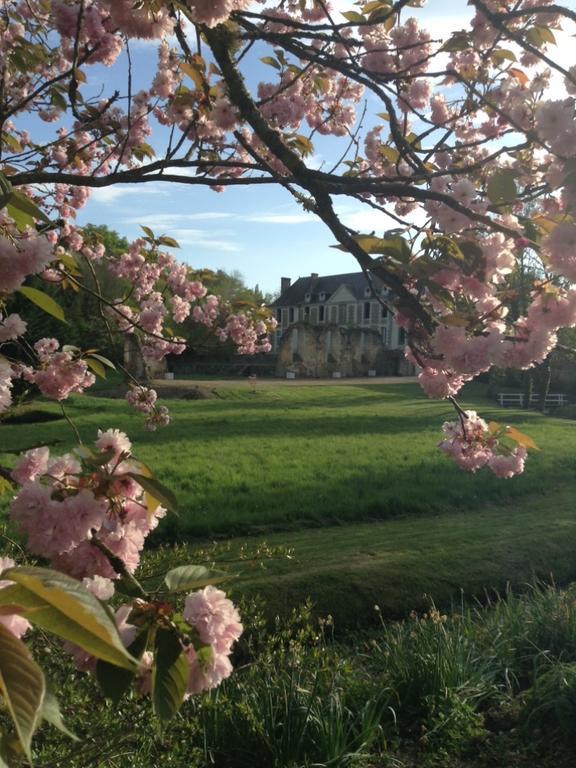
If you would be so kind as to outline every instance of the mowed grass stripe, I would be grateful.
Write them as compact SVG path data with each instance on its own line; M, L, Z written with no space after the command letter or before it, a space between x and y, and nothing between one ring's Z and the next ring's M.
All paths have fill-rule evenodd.
M493 590L503 591L509 586L521 590L538 579L564 584L576 578L576 518L573 492L565 490L525 499L514 506L492 506L466 514L454 512L433 516L344 525L271 534L262 539L258 537L233 539L210 556L226 562L229 570L239 575L224 587L238 594L263 596L268 615L285 614L310 597L318 614L334 616L337 628L365 625L379 621L380 616L397 617L428 608L432 600L440 607L474 597L482 599ZM175 550L162 548L150 554L146 567L156 570L199 559L197 547L190 543ZM267 549L284 548L284 554L270 559L235 560Z
M167 429L151 434L143 429L141 416L128 411L123 401L82 396L73 399L68 408L87 444L95 438L98 429L119 427L132 438L137 456L153 468L161 480L175 491L180 503L180 517L164 520L159 534L166 539L235 534L394 517L400 515L423 515L455 510L464 513L492 503L515 503L546 488L576 488L576 437L573 423L535 413L500 409L482 396L482 388L470 387L463 399L464 406L477 408L487 419L506 420L532 436L543 450L531 456L524 476L502 481L486 470L473 475L461 471L436 449L443 420L455 418L453 409L445 403L427 400L413 383L388 385L263 388L254 393L222 389L223 399L196 401L170 400L173 423ZM64 421L41 425L0 425L0 440L5 447L22 447L43 440L63 440L62 449L72 446L72 432Z

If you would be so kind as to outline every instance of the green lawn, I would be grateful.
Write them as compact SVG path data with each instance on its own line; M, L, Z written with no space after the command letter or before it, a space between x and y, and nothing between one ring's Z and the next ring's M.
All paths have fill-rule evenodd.
M89 397L73 398L67 408L86 442L94 439L98 428L120 427L132 438L136 452L179 497L180 517L167 520L161 529L162 536L174 539L236 534L337 523L456 511L464 513L491 503L516 503L552 489L575 489L576 439L572 422L520 411L500 410L473 387L465 401L466 407L475 407L490 419L506 419L533 437L543 450L532 456L522 477L500 481L487 470L474 475L462 472L436 449L443 420L455 418L453 409L445 403L427 400L415 384L387 385L263 388L255 393L222 389L220 399L192 401L169 400L174 424L152 435L143 429L141 416L128 411L124 401ZM34 425L0 425L0 441L4 447L25 446L40 440L63 440L63 448L73 445L73 434L65 421Z
M430 597L443 604L459 597L461 588L467 596L553 574L560 582L576 579L576 516L573 509L576 496L576 437L573 423L530 412L500 410L482 396L482 388L470 387L464 402L488 418L510 422L533 437L543 450L531 455L525 474L511 480L499 480L486 471L473 475L462 472L436 450L442 420L454 418L450 406L424 398L415 384L389 385L263 388L256 392L222 389L218 400L170 401L173 425L153 435L144 431L140 416L129 412L122 401L90 397L73 398L68 408L86 443L94 438L98 428L120 427L131 436L137 453L178 496L181 516L168 519L152 543L180 541L176 548L161 549L149 556L147 570L157 568L159 560L168 560L168 566L200 559L223 560L239 577L229 588L264 595L270 612L284 612L311 594L320 613L332 613L342 627L376 619L375 604L387 615L398 615L425 605ZM23 447L39 441L62 440L62 450L74 444L71 429L64 420L43 424L0 425L0 442L4 448ZM211 551L197 540L244 535ZM58 410L46 402L41 409Z

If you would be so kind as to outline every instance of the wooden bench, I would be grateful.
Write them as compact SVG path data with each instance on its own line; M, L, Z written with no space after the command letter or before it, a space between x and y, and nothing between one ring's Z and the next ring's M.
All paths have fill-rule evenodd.
M504 408L508 406L516 406L523 407L524 401L524 393L497 393L497 400L500 406Z

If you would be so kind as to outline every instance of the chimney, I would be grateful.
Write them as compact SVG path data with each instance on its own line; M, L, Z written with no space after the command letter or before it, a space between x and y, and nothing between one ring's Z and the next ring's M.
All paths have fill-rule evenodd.
M317 280L319 278L319 274L317 273L311 273L311 279L313 280Z
M285 291L287 291L291 284L291 278L289 277L282 277L281 280L280 294L282 295Z

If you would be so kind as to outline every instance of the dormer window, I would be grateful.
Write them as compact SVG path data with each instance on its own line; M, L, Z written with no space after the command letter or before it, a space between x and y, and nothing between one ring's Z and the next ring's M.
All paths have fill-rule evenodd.
M305 301L309 303L311 300L311 292L310 294L309 292L305 294Z
M366 297L370 297L372 293L371 288L367 286L366 288L365 286L364 295Z
M324 302L326 299L326 294L325 292L321 292L319 295L319 300L320 302Z

